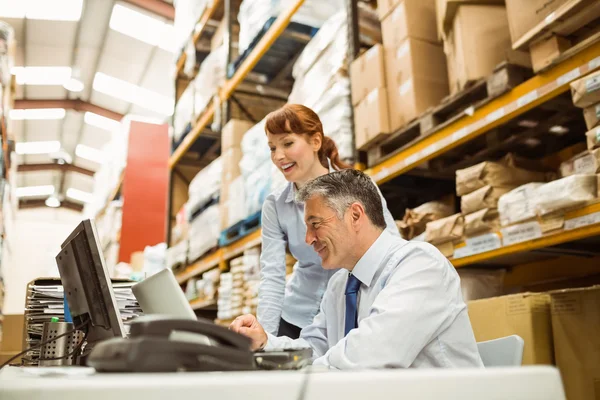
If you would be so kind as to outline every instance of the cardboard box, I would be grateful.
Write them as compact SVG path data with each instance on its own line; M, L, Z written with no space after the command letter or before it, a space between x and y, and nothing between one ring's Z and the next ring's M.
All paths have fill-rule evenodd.
M464 169L456 171L456 188L458 196L463 196L476 190L488 185L495 187L517 187L532 182L545 182L547 179L547 173L532 171L508 166L501 163L486 161Z
M533 70L536 72L541 70L549 65L565 51L571 47L571 42L563 37L554 35L549 38L543 39L530 45L530 52Z
M584 108L584 116L586 123L587 129L590 130L599 125L600 125L600 103Z
M130 265L133 271L136 272L141 272L143 271L144 261L144 252L142 251L139 251L131 253Z
M222 170L222 188L239 176L241 175L241 172L239 164L243 156L241 148L236 147L232 147L227 150L221 154Z
M511 191L515 187L494 187L489 185L465 195L461 199L461 210L463 214L471 214L477 211L488 208L497 208L499 199L503 195Z
M225 152L233 147L240 147L242 139L245 134L250 128L254 126L254 123L248 121L236 119L232 119L223 127L221 135L221 151Z
M600 71L588 75L576 81L571 83L571 92L574 105L581 108L585 108L600 102Z
M438 44L438 36L435 21L435 0L402 0L386 18L382 20L381 26L383 43L386 48L396 48L400 46L406 38L412 38Z
M489 5L463 5L457 9L451 30L444 42L444 50L447 56L448 68L448 75L450 83L450 93L460 92L468 83L490 76L496 67L508 58L507 54L511 51L511 44L505 8L501 6ZM481 21L485 21L484 25Z
M427 241L433 244L439 244L447 242L452 242L460 240L463 236L464 232L464 219L463 215L459 213L446 218L440 219L427 223L425 237Z
M577 174L596 174L600 172L600 149L596 149L594 150L587 150L560 164L560 169L561 177L565 177Z
M355 110L355 124L356 146L359 149L365 149L374 143L381 140L382 137L390 133L389 114L387 100L387 91L383 88L373 90L364 100L363 100Z
M550 292L552 324L554 339L554 349L556 357L556 362L562 377L567 399L572 400L597 400L600 395L600 285L581 289L572 289Z
M458 8L463 5L474 4L502 5L506 4L504 0L436 0L436 14L437 18L436 21L438 36L441 39L445 38L447 33L450 31Z
M561 6L570 0L506 0L507 13L510 30L510 34L513 44L543 21Z
M380 22L381 21L383 21L398 4L404 0L378 0L377 3L377 10Z
M600 147L600 127L591 130L586 133L586 137L588 150L596 149L596 148Z
M0 346L0 350L3 352L8 352L17 353L23 350L24 340L24 314L5 314L2 326L2 334Z
M351 63L350 70L352 101L353 107L359 104L362 100L366 98L369 93L376 89L382 89L386 87L385 75L384 54L383 46L376 44L363 54Z
M448 96L448 88L446 60L441 46L408 37L399 48L385 48L386 77L388 96L388 104L390 112L390 131L395 131L420 115L429 108L438 105L444 97Z
M519 294L472 301L467 303L470 320L477 342L491 340L511 335L519 335L524 341L523 365L540 364L553 364L554 358L552 339L552 328L550 312L550 295L545 293L523 293Z

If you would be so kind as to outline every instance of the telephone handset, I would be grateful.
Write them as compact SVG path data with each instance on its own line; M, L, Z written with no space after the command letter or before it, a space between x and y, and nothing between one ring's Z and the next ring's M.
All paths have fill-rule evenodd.
M96 344L86 363L100 372L164 372L187 371L230 371L255 369L254 357L250 347L250 339L217 325L208 320L158 319L149 320L142 318L131 323L130 335L127 339L119 338L110 339Z

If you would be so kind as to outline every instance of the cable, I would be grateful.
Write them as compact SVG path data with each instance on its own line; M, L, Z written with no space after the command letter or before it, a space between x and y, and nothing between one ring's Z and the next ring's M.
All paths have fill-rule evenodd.
M22 356L28 352L34 349L42 347L46 344L56 340L60 338L71 334L78 330L80 330L89 324L89 321L86 322L80 326L73 329L67 332L32 346L25 350L15 355L5 362L0 366L0 371L6 366L16 359Z
M309 365L306 369L303 380L300 387L300 391L299 391L297 400L304 400L306 396L309 381L309 377L311 372L311 368Z

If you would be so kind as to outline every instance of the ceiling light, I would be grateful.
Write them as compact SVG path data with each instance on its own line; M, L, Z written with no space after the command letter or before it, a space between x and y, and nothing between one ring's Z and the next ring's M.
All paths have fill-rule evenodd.
M111 29L153 46L159 46L167 51L174 52L174 30L173 26L153 17L122 5L116 4L113 8L109 25Z
M49 196L53 194L56 188L52 185L40 185L42 186L37 186L19 187L15 189L17 197L24 197L45 196Z
M569 132L569 129L563 126L557 125L553 126L548 130L551 132L551 133L559 135L563 135Z
M56 1L42 0L0 0L0 17L9 18L24 18L42 20L71 21L78 21L81 17L83 6L83 0L60 0Z
M64 85L70 80L72 72L71 67L63 66L37 66L33 67L15 67L11 68L11 74L15 75L17 84L22 85Z
M116 131L116 130L120 129L121 124L120 122L97 114L90 112L85 112L84 117L84 122L89 125L112 132Z
M93 89L104 94L132 103L144 108L164 115L172 116L174 108L174 102L173 98L168 97L147 89L143 88L131 83L105 74L97 71L93 83Z
M59 199L54 195L52 195L46 199L45 204L48 207L55 208L60 207L61 203Z
M527 120L522 120L518 122L518 124L519 126L527 128L534 128L539 125L537 121Z
M74 188L69 188L66 193L66 196L74 200L81 201L79 202L89 203L91 202L93 197L92 193L85 192Z
M83 91L84 87L84 86L83 82L75 78L71 78L68 80L63 85L63 87L68 90L72 92L79 92Z
M60 150L61 146L59 141L37 141L33 142L20 142L16 143L16 150L17 154L25 155L32 154L47 154L57 152Z
M10 110L9 114L9 118L13 120L57 120L64 119L66 113L65 109L56 108L52 109L16 109Z
M75 152L76 156L98 163L103 163L105 160L105 156L104 152L92 147L80 144L77 144Z

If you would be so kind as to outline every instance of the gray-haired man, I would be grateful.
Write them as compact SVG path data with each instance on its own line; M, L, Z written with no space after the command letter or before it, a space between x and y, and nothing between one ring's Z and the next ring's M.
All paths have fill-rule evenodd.
M379 193L371 178L358 171L349 169L322 176L306 184L298 193L299 200L305 203L306 241L318 252L324 269L343 268L331 278L322 300L320 311L311 325L303 329L298 340L268 335L252 315L246 315L236 318L229 328L251 338L253 349L312 348L314 363L341 369L356 368L407 367L482 367L481 361L460 289L459 277L450 263L435 247L423 242L408 242L387 233Z

